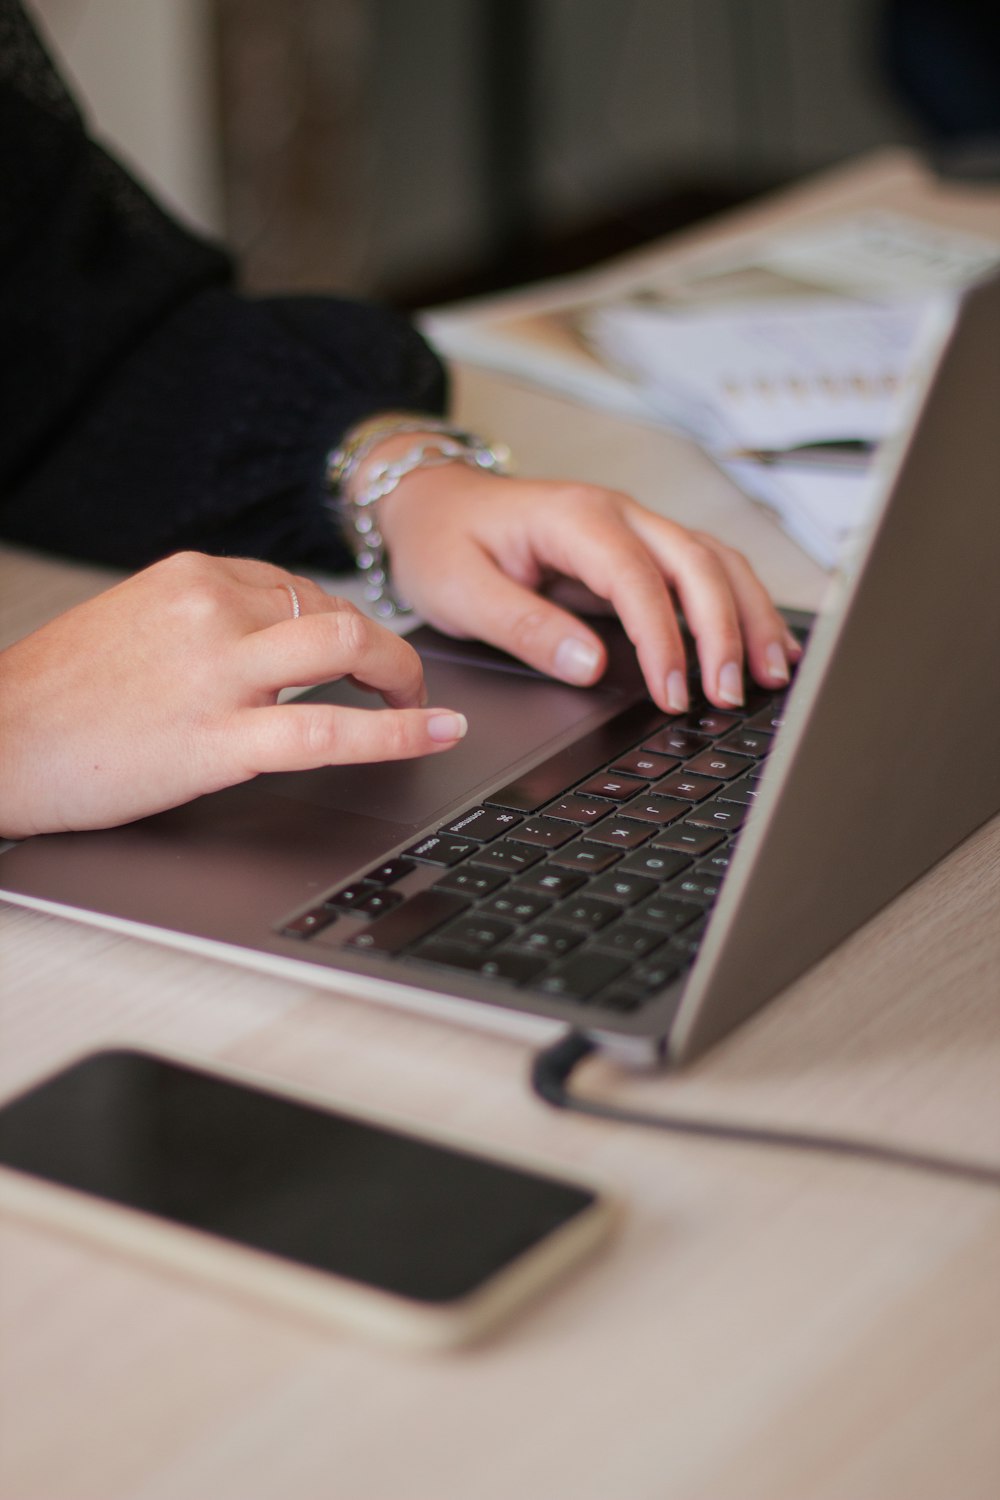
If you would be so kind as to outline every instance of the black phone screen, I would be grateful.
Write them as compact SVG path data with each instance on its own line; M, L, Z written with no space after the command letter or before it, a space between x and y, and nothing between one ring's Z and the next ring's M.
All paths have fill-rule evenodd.
M0 1164L90 1195L428 1304L447 1303L470 1292L503 1266L594 1203L587 1189L234 1081L142 1052L119 1050L95 1053L0 1108Z

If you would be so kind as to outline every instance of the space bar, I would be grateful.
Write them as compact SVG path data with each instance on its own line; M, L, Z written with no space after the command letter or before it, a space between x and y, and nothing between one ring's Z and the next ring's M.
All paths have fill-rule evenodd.
M632 705L581 738L485 798L486 804L521 812L532 812L551 801L662 726L666 722L664 714L652 702L644 701Z
M346 946L371 951L395 954L430 933L449 919L460 914L469 904L466 899L450 893L428 889L416 894L396 909L378 918L348 941Z

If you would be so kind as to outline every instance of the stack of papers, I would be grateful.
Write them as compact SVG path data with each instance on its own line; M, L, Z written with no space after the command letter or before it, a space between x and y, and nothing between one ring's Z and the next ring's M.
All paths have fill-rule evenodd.
M664 424L696 440L747 495L771 508L792 537L823 567L833 568L866 526L881 487L871 464L877 448L900 430L921 375L925 319L950 294L1000 264L1000 244L893 213L867 212L828 220L812 228L762 238L739 252L719 252L690 267L658 269L647 260L637 275L606 269L531 292L481 306L426 313L422 327L445 354L485 365L601 407Z
M775 509L789 533L823 566L833 567L869 514L875 489L871 461L878 444L901 427L915 370L914 357L925 308L921 301L882 306L850 300L787 298L702 310L655 307L628 301L594 310L584 321L584 333L605 361L637 385L649 405L666 423L696 439L748 494Z

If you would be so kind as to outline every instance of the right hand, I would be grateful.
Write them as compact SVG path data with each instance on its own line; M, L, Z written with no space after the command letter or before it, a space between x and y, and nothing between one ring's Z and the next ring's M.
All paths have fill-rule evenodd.
M452 747L465 732L464 718L448 710L427 708L420 660L411 645L306 579L264 562L181 553L167 558L57 618L0 654L0 835L15 839L38 833L110 826L138 818L265 772L421 756ZM380 693L387 706L377 711L315 703L276 703L282 687L305 686L346 676ZM301 618L293 619L289 583L300 599Z

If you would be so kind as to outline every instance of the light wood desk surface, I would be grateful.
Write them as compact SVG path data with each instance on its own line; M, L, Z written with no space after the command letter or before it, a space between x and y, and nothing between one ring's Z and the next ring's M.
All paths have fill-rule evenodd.
M986 1190L874 1167L673 1138L557 1114L534 1101L525 1085L526 1049L504 1038L408 1015L9 906L0 906L0 1091L6 1094L78 1051L125 1038L227 1060L328 1093L591 1171L626 1198L627 1222L612 1249L483 1348L458 1356L413 1358L326 1333L8 1217L0 1222L0 1500L208 1500L512 1500L941 1500L992 1500L1000 1490L1000 1197ZM662 1109L864 1133L932 1149L1000 1161L1000 821L995 819L735 1036L682 1077L623 1079L595 1064L580 1080ZM667 435L464 370L457 386L461 418L509 437L526 470L604 480L736 541L784 602L817 603L824 578L783 535L687 446ZM0 578L9 639L97 589L109 575L3 549ZM902 161L888 157L799 201L803 213L848 201L941 199ZM971 199L970 220L997 223L997 196Z

